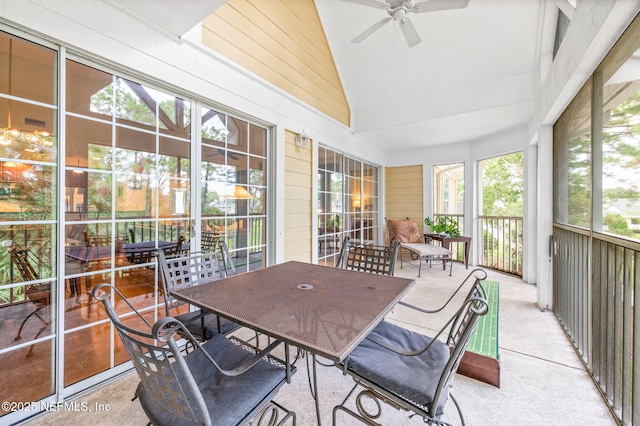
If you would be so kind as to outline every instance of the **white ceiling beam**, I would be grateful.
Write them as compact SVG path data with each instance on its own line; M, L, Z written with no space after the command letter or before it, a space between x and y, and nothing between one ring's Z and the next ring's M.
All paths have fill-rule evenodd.
M572 20L575 12L575 6L574 6L567 0L555 0L555 3L565 16L570 20Z
M355 131L360 134L382 130L386 128L415 123L488 109L529 102L536 100L536 93L535 89L537 74L532 73L521 75L513 76L486 82L479 82L470 87L464 87L454 90L414 97L398 103L354 111L355 119Z
M175 37L179 38L206 18L227 2L227 0L192 0L185 4L185 2L173 0L101 0L126 13L140 21L148 24L163 32L168 33Z
M409 149L466 141L472 141L503 132L506 130L520 127L526 128L529 116L536 106L534 101L500 106L447 116L426 119L416 122L391 125L385 128L368 132L358 132L357 134L367 140L372 144L393 153L398 147Z

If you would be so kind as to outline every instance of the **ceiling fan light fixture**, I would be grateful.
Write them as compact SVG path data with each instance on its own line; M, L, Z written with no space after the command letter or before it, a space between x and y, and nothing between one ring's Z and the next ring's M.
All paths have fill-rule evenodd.
M417 2L414 0L387 0L383 2L379 0L343 0L345 1L384 10L388 13L389 17L381 20L351 40L354 43L359 43L392 20L396 21L400 27L407 42L410 48L420 43L421 39L416 29L410 19L405 16L409 13L423 13L454 9L459 9L467 7L469 0L428 0Z

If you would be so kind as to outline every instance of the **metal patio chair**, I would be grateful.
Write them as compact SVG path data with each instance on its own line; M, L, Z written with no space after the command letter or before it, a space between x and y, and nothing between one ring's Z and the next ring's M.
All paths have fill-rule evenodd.
M219 335L201 345L181 322L171 317L162 318L152 325L127 301L117 289L109 284L100 284L93 289L93 296L103 302L106 311L118 333L140 379L135 395L152 424L157 425L197 424L212 425L243 425L251 423L275 425L281 425L290 420L294 426L296 422L295 414L272 400L295 371L293 367L269 353L282 342L274 342L262 351L240 340ZM113 307L114 300L124 300L134 315L127 316L127 326L122 321ZM186 336L194 346L194 350L184 356L175 339L176 334ZM279 420L281 411L286 414Z
M224 238L224 234L220 234L214 231L206 231L202 230L201 233L201 247L202 251L215 251L217 247L217 242Z
M352 270L393 276L394 272L397 255L400 244L399 242L393 242L390 247L364 244L352 242L347 235L343 241L340 253L336 263L336 267Z
M175 243L163 248L164 254L168 257L183 257L189 255L190 251L189 244L185 240L184 236L180 235Z
M219 334L227 334L239 329L241 325L220 317L200 310L190 311L175 315L176 310L180 307L189 307L190 305L171 296L171 292L195 285L207 283L225 277L224 267L222 266L221 253L217 252L199 253L193 253L187 256L176 257L172 256L167 256L163 250L158 251L158 262L161 272L166 316L173 316L184 324L189 331L201 341L207 341Z
M449 391L450 383L456 372L470 338L480 316L486 314L488 308L487 297L479 279L476 278L468 295L460 307L435 336L429 337L406 329L383 320L348 357L344 362L335 364L356 381L354 386L340 405L333 408L333 423L336 424L338 412L342 411L367 424L378 424L374 422L382 413L382 402L397 409L409 411L421 417L426 424L444 425L449 424L441 420L448 397L451 397L464 426L464 419L461 409ZM358 388L362 389L355 398L356 412L347 407L346 403ZM367 398L372 399L375 404L375 409L365 407L363 400ZM438 339L446 336L445 342Z
M40 314L43 309L49 306L51 299L51 287L50 283L41 283L39 284L29 284L24 287L26 299L34 305L35 309L25 317L20 326L17 334L14 340L21 340L22 336L22 331L29 318L35 316L43 324L33 339L37 339L42 332L50 325L50 321L44 318ZM28 247L24 246L19 246L14 244L9 249L11 261L16 267L20 274L22 280L26 282L40 279L39 275L35 269L30 259L33 255ZM29 352L31 356L33 345Z
M236 275L237 271L235 265L232 260L232 258L227 245L223 238L217 241L217 247L219 252L221 256L220 261L221 259L221 267L224 272L225 276L229 276Z

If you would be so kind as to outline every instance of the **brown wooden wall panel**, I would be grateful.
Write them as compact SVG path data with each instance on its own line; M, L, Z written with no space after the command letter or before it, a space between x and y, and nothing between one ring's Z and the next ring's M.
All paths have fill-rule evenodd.
M313 0L230 0L212 15L205 19L202 24L202 40L204 44L228 58L308 104L346 125L350 125L350 110Z
M424 195L423 184L423 169L421 165L414 166L392 167L385 168L385 203L386 217L390 219L409 218L416 221L419 230L422 230L424 217L423 210L423 199Z

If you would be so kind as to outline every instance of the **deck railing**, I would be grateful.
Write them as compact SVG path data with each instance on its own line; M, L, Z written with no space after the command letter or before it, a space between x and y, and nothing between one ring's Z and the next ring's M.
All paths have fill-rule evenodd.
M517 275L522 277L523 255L523 217L493 216L479 216L480 228L482 231L482 237L480 241L480 262L482 266Z
M640 283L640 244L612 236L556 224L553 232L554 244L553 284L554 311L612 410L622 425L640 425L640 291L634 291L636 283Z

